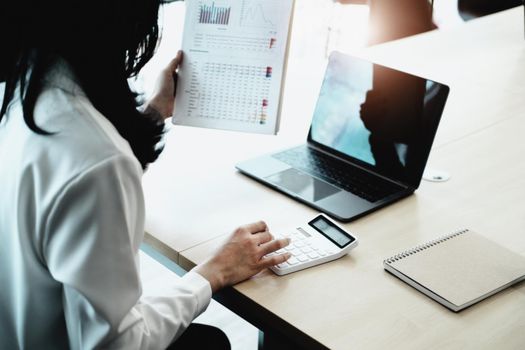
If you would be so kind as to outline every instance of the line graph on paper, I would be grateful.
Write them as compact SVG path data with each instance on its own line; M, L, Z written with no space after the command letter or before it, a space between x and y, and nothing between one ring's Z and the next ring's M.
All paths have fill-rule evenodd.
M270 30L274 30L279 22L281 14L279 8L278 0L242 0L241 10L240 25L242 27L262 28L266 28Z

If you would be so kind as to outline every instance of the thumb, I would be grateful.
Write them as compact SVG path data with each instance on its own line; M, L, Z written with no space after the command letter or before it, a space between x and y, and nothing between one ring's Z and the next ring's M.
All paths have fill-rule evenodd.
M183 52L180 50L179 50L175 58L172 59L166 68L166 70L174 74L179 66L182 62L183 56Z

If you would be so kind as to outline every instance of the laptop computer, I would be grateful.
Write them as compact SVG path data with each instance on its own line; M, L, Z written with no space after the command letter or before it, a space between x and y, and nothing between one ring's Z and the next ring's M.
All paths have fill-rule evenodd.
M334 51L330 57L312 120L306 144L279 152L244 161L236 165L239 171L306 204L324 212L341 221L351 221L409 195L418 189L450 88L440 83Z

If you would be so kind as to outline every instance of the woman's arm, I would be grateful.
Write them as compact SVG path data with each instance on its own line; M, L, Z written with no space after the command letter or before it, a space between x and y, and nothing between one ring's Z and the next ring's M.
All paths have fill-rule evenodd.
M140 300L141 290L137 256L144 232L144 203L141 185L141 169L138 163L127 157L116 154L87 169L66 184L55 200L47 220L43 248L46 267L54 278L63 285L64 314L71 348L78 349L105 347L116 348L164 348L179 336L195 318L207 308L213 291L248 278L269 266L285 261L290 256L284 254L267 258L263 256L288 244L287 240L274 240L263 222L239 227L216 255L186 274L182 279L166 280L163 290L157 291L158 296Z
M189 273L181 280L166 281L164 290L159 292L161 296L140 302L141 287L136 258L144 230L144 206L141 184L141 168L135 161L124 156L115 155L91 167L69 182L55 199L55 203L48 217L43 248L47 268L56 281L62 283L64 313L70 344L73 349L83 349L103 347L120 348L164 348L191 323L194 318L206 308L211 297L211 289L206 280L196 273Z

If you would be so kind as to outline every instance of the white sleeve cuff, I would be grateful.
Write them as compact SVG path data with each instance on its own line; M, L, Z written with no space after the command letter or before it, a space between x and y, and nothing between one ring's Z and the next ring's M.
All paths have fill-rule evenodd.
M211 286L208 280L196 272L190 271L182 277L182 283L194 292L194 293L197 298L198 305L197 310L197 314L200 315L208 306L211 300L212 293Z

